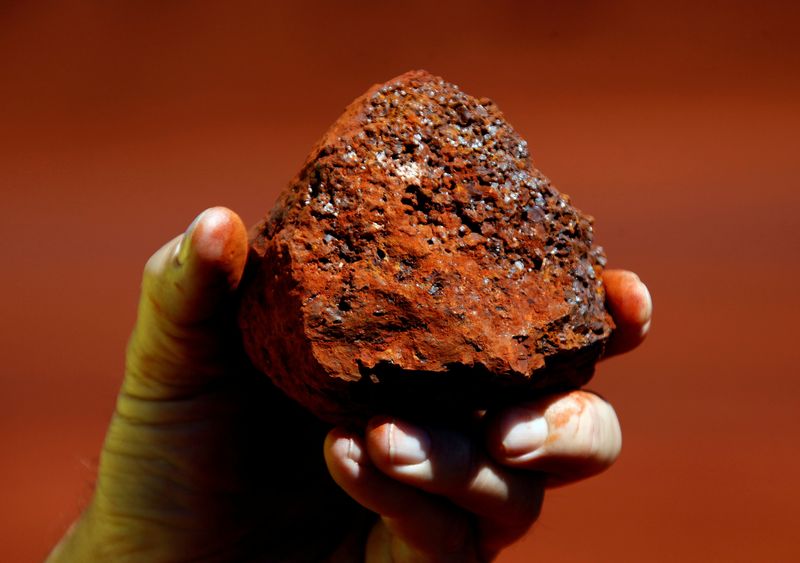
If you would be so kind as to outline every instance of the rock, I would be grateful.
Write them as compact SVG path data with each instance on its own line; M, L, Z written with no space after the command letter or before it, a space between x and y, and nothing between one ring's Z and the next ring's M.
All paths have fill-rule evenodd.
M592 219L576 210L531 163L527 146L491 100L473 98L446 81L422 71L412 71L373 88L353 102L315 147L270 214L254 229L239 318L246 350L255 366L270 376L281 389L323 419L331 422L360 421L377 412L425 416L465 413L550 390L577 387L587 383L614 325L605 308L601 273L605 260L602 249L593 245Z

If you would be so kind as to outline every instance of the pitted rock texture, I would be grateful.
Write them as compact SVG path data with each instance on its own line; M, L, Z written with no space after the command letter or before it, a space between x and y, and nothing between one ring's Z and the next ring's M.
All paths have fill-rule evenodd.
M527 146L490 100L472 98L453 85L423 71L412 71L374 88L354 101L315 147L272 211L254 230L239 319L250 360L288 394L328 422L362 420L373 413L418 414L464 412L554 389L576 387L588 381L614 325L605 310L601 270L606 261L601 249L593 245L592 219L576 210L531 163Z

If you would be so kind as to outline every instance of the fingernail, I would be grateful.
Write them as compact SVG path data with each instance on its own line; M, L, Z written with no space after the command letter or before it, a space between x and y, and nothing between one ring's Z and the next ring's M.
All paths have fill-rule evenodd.
M648 289L646 285L636 273L632 272L627 272L628 284L627 290L636 300L638 307L636 320L640 326L649 321L652 315L652 300Z
M518 413L512 413L511 416L522 420L511 427L503 440L502 444L506 454L510 457L517 457L531 453L539 448L544 444L549 432L548 424L544 416L540 414L536 414L529 411L521 411Z
M391 463L398 465L412 465L420 463L428 459L430 448L430 438L426 431L403 422L393 421L388 426L389 455Z
M197 216L190 224L183 235L178 245L175 250L174 259L177 266L183 265L188 260L191 249L191 241L193 233L197 225L205 214L205 210Z

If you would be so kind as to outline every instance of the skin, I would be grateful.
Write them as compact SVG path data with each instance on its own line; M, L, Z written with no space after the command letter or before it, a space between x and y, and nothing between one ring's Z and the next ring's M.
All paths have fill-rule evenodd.
M581 390L548 396L498 412L483 413L473 428L458 430L414 425L409 421L377 417L361 432L327 428L279 393L263 375L254 372L243 356L234 321L235 297L246 259L248 235L236 213L220 207L204 211L184 234L173 239L152 256L145 268L137 322L127 348L125 375L101 455L95 491L88 507L52 552L47 561L146 561L154 563L188 561L365 561L372 563L475 562L492 560L498 552L521 537L537 518L546 488L568 484L606 470L620 453L621 433L614 409L597 395ZM618 327L609 346L609 355L625 352L640 344L649 329L652 307L646 286L630 271L606 271L607 303Z

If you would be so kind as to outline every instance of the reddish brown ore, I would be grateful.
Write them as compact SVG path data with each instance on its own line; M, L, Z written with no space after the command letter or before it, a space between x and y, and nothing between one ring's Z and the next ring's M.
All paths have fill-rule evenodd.
M514 131L491 100L470 97L448 82L422 71L412 71L373 88L352 103L313 150L272 211L254 230L239 319L250 360L283 390L327 422L357 421L378 412L412 415L467 412L554 389L580 386L588 381L614 325L605 308L601 271L605 261L602 249L593 245L592 219L580 213L532 166L526 142Z

